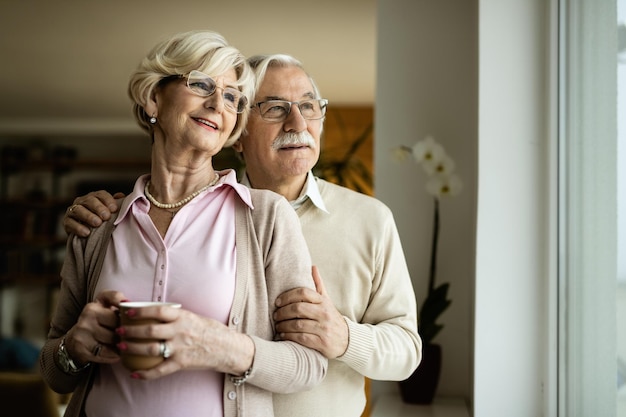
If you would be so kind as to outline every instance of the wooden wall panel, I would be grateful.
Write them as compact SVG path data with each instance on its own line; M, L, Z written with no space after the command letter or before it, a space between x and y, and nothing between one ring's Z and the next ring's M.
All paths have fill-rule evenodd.
M326 117L322 142L322 150L320 160L314 169L315 175L369 195L373 195L373 107L329 106Z

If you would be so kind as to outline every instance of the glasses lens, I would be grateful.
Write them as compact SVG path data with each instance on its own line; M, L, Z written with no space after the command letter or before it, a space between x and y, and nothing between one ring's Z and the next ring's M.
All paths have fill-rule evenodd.
M321 99L316 99L310 100L301 101L298 106L302 115L305 119L309 119L313 120L322 118L324 116L326 108L326 104L325 100Z
M223 95L224 101L226 106L235 111L239 113L243 112L247 104L247 99L242 92L236 89L230 87L224 88Z
M211 78L202 72L194 70L188 75L187 86L196 94L203 97L207 97L213 94L217 88L216 82ZM247 99L240 90L230 87L223 88L223 97L225 106L229 109L239 113L243 112L247 104Z
M189 75L187 82L187 86L196 94L204 97L208 97L214 93L216 88L216 84L214 80L201 72L193 70Z
M309 120L314 120L323 118L326 111L327 101L324 99L312 99L299 102L292 102L281 100L271 100L256 104L259 108L261 116L264 120L275 122L281 122L285 120L290 113L291 107L294 103L297 105L303 118Z
M289 113L291 104L290 102L281 100L269 100L264 102L258 103L259 110L261 115L264 120L270 121L277 122L285 120Z

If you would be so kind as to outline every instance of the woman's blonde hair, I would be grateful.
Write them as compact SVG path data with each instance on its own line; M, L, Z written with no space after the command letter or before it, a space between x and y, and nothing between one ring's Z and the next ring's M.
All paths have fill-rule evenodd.
M177 75L186 75L194 69L212 75L220 75L234 68L237 78L236 85L250 101L254 94L254 76L245 58L241 52L228 44L223 36L215 32L199 30L179 33L157 44L141 62L137 68L131 75L128 87L128 93L133 103L134 116L142 129L152 135L152 126L149 121L150 117L145 111L145 107L157 86L164 78ZM225 146L229 146L233 144L246 126L250 109L247 105L243 112L238 115L236 124Z

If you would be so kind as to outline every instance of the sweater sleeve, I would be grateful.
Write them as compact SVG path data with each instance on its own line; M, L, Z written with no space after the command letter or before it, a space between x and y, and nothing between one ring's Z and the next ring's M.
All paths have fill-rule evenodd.
M421 359L422 343L417 330L417 309L415 296L396 226L390 211L385 211L382 234L374 245L376 249L375 260L376 268L372 282L372 291L363 318L358 322L345 317L349 330L349 344L345 354L336 359L343 362L361 374L372 379L383 380L404 380L416 369Z

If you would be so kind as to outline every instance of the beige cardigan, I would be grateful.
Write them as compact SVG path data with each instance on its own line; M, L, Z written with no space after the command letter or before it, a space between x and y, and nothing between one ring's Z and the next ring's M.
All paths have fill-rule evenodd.
M255 344L254 370L245 384L235 387L228 377L224 377L224 416L274 416L271 392L290 393L311 388L324 379L328 364L326 359L316 351L291 342L275 342L272 314L276 297L284 291L296 287L314 287L311 277L311 260L296 214L284 198L270 191L250 189L254 210L252 210L236 196L236 219L237 283L228 325L231 329L251 335ZM74 376L63 373L56 363L55 355L60 339L76 322L85 304L93 299L102 259L113 227L113 218L103 227L93 229L89 238L69 237L65 261L61 272L62 282L59 303L52 320L48 338L40 354L40 367L42 375L52 389L60 393L74 392L64 416L84 416L83 404L98 366L93 366L81 374Z

